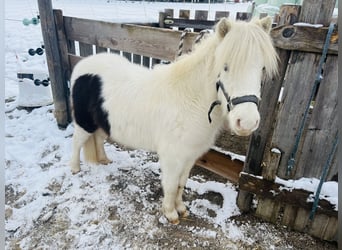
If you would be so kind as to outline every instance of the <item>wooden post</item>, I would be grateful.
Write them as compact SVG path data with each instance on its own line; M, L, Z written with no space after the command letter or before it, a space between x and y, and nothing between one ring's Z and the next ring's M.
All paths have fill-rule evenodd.
M278 48L279 64L279 74L274 79L270 79L264 82L261 97L262 101L261 101L259 110L262 117L260 123L259 128L251 137L246 160L243 171L255 175L261 175L262 171L262 164L264 152L269 139L272 134L272 128L274 121L274 117L276 113L279 93L282 86L283 81L287 68L287 63L290 55L290 51L280 50ZM298 16L300 11L300 6L294 7L285 5L281 7L280 13L282 14L282 22L278 25L288 24L292 23L286 23L286 20L291 21L295 20L292 16ZM240 209L245 212L249 211L252 203L253 195L243 190L238 192L237 203ZM296 7L297 12L293 12ZM290 14L292 18L288 18Z
M71 69L69 61L68 53L69 49L73 53L75 49L74 44L74 42L72 43L66 39L66 37L64 29L63 14L61 10L54 10L53 12L55 21L55 25L57 33L59 50L60 54L61 65L61 69L64 79L63 77L64 82L66 85L64 88L64 95L66 99L68 121L71 122L71 112L69 103L70 95L70 91L67 83L70 79L71 73Z
M68 87L65 76L63 70L63 65L61 61L60 53L57 38L57 34L51 0L38 0L38 5L40 16L42 33L44 42L48 68L49 72L49 76L51 81L51 86L54 103L54 114L56 118L58 126L64 128L68 125L70 121L70 117L68 107L68 99L66 95L68 91Z

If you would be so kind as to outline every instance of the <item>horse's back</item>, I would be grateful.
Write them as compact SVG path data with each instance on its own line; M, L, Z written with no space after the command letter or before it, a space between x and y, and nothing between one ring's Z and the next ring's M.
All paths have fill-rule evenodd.
M73 70L71 78L71 83L73 84L77 78L83 75L88 74L98 75L104 77L108 76L111 77L116 74L124 74L132 71L132 69L136 71L147 70L142 67L135 65L130 62L125 58L117 54L105 53L94 54L83 59L76 64Z

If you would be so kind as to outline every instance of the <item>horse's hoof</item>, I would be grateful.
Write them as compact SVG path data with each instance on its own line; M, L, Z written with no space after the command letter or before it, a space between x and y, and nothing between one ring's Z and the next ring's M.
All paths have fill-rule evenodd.
M74 175L80 172L80 168L76 169L71 169L72 174Z
M169 220L170 223L174 225L178 225L180 222L180 220L179 219L175 219L173 220Z
M99 163L105 165L107 165L113 163L113 161L108 159L103 159L99 160Z
M179 213L182 218L186 218L190 215L188 211L186 209L185 211L179 212Z

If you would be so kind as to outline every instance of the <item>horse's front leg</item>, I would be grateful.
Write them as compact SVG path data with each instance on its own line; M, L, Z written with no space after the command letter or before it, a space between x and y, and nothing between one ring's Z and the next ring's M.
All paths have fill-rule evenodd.
M171 224L179 224L179 218L178 213L175 206L177 197L180 178L182 171L179 164L179 161L167 159L160 157L161 168L162 172L162 184L164 195L162 206L162 210L165 216Z
M188 179L189 175L190 172L193 166L193 163L190 164L186 165L180 177L177 193L175 204L176 204L176 209L180 216L183 217L187 217L189 214L185 205L184 206L183 197L184 188Z

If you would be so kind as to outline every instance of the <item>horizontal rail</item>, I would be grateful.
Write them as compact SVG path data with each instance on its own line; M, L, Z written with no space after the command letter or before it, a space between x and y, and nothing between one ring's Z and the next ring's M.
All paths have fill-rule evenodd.
M132 24L123 24L70 17L65 16L64 21L65 31L67 39L81 42L87 44L93 44L100 47L114 49L154 58L173 61L176 56L182 31L176 31L168 29L156 28ZM197 35L195 31L194 33L189 33L184 40L184 51L190 50Z
M271 30L271 36L273 40L275 46L282 49L291 50L295 50L309 52L313 52L322 53L323 48L328 29L327 27L315 28L316 27L303 26L286 25L282 26L276 27ZM328 54L338 55L338 31L337 29L333 32L331 42L329 47Z

